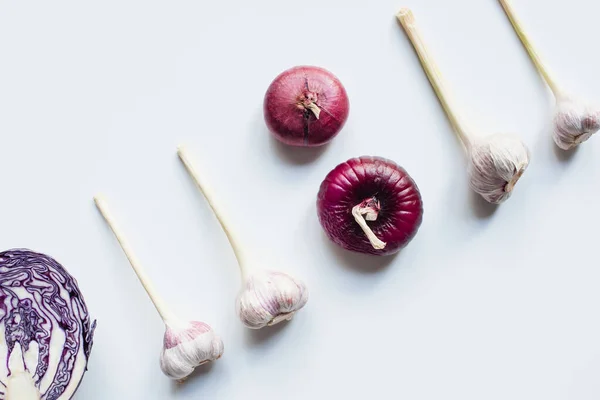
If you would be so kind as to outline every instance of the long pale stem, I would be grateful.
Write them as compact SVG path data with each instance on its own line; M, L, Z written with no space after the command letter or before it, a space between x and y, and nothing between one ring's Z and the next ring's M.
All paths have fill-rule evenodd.
M438 68L428 50L417 27L413 13L410 9L404 8L397 13L397 18L404 29L418 56L424 70L451 124L465 147L469 149L471 144L470 133L463 121L459 117L456 112L456 108L451 99L451 95L445 85L444 81Z
M139 261L133 252L129 244L126 240L122 232L118 227L113 216L112 215L109 210L106 201L101 197L97 195L94 199L95 204L102 215L113 232L136 274L138 278L154 305L156 309L165 323L178 321L173 314L170 313L160 297L157 293L149 278L141 266Z
M224 231L232 247L240 268L243 277L247 277L247 269L242 251L230 227L231 225L227 222L224 214L217 205L212 194L207 185L203 182L199 174L190 159L185 148L183 146L179 146L177 152L178 155L188 172L195 182L197 186L204 196Z
M542 76L557 99L564 95L563 93L552 77L548 69L539 56L524 30L521 23L516 14L509 0L498 0L502 6L514 29L533 62L536 68Z

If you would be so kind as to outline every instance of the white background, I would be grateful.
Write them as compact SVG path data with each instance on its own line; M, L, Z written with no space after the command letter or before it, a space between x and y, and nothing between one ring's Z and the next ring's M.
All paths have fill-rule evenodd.
M411 4L390 0L263 0L226 2L118 0L91 1L3 1L0 5L1 248L26 247L55 256L78 280L98 325L89 370L75 399L454 399L467 400L596 399L600 397L600 303L598 249L600 138L593 138L569 156L555 149L548 131L553 99L535 71L496 0L413 0ZM379 258L350 254L327 242L316 217L315 200L320 181L337 164L360 154L389 157L406 168L421 188L425 209L423 225L414 240L396 257ZM484 133L513 130L529 144L533 160L512 198L495 211L468 191L463 154L407 40L393 15L404 5L412 6L429 47L470 121ZM318 150L287 148L270 139L262 118L262 99L269 82L285 68L309 63L331 69L345 85L351 100L350 118L344 130L330 145ZM210 210L176 158L176 145L185 142L255 261L304 279L312 293L308 304L291 323L259 332L248 331L236 318L233 303L241 281L232 251ZM599 3L588 1L514 0L515 6L540 51L563 84L577 94L600 101L597 19ZM183 316L208 322L223 336L225 356L178 386L162 375L157 362L164 327L114 239L94 207L91 196L102 191L147 270L172 308Z

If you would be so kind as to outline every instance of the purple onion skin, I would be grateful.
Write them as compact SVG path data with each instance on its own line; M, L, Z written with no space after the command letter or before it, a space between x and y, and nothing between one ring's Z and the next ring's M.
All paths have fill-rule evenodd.
M263 105L265 121L270 131L277 139L286 144L295 146L314 147L324 145L333 139L343 127L348 117L349 111L349 100L345 89L336 76L323 68L311 66L297 66L285 71L275 78L267 90ZM318 119L312 111L302 105L313 100L321 111Z
M332 170L321 184L317 200L318 217L325 232L332 241L345 249L356 252L375 255L388 255L396 253L410 242L417 232L422 222L423 208L421 196L417 185L404 169L392 161L379 157L363 156L348 160ZM354 218L352 212L353 207L370 198L375 198L381 206L377 219L367 223L376 236L387 244L384 249L378 250L373 247Z

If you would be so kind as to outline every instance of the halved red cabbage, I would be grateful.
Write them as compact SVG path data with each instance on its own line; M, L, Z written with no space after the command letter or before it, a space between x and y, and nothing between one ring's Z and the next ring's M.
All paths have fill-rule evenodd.
M90 355L96 322L91 323L87 308L76 281L58 262L46 255L23 249L14 249L0 253L0 340L0 359L5 360L0 366L0 399L11 400L69 400L76 391L87 368L88 359Z

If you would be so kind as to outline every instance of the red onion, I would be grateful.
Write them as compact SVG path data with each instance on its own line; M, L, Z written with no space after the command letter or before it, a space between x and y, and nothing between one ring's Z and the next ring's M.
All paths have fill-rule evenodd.
M264 101L264 116L268 128L277 139L288 145L314 147L328 143L343 127L347 119L349 111L349 102L347 94L341 82L330 72L322 68L311 66L298 66L285 71L275 78L267 90Z
M337 244L346 249L357 252L378 255L389 255L397 252L407 244L415 235L422 221L423 207L420 192L414 181L404 169L392 161L379 157L364 156L351 159L339 165L330 172L320 186L317 202L318 215L321 224L330 239Z

